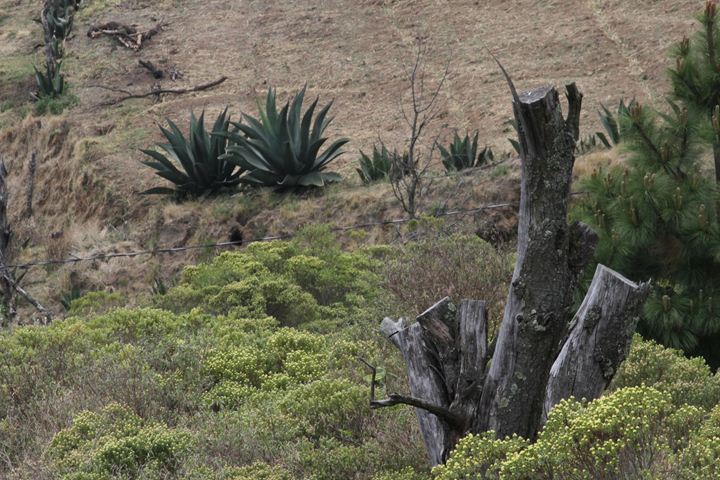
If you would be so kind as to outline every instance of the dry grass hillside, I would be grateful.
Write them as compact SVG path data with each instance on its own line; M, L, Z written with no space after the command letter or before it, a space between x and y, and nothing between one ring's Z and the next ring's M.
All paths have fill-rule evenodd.
M596 112L601 103L612 104L629 97L658 104L665 89L668 47L691 30L693 16L702 6L701 0L654 0L647 2L612 0L324 0L302 1L245 0L82 0L63 69L78 103L58 116L35 116L27 93L33 84L32 64L42 64L38 0L0 0L0 152L9 167L14 229L27 244L16 259L28 260L224 240L235 230L247 237L287 233L308 222L327 222L343 225L401 217L388 185L360 186L354 172L358 149L369 150L378 138L401 149L406 134L399 106L408 90L407 75L418 40L427 44L427 74L439 75L448 61L451 69L441 97L443 111L432 133L447 137L453 130L480 129L481 140L499 151L508 150L510 103L503 78L486 50L492 50L513 76L519 88L576 81L586 96L581 128L588 134L599 129ZM255 113L255 101L272 84L283 99L304 85L323 101L334 100L331 133L352 139L335 167L347 180L319 194L280 197L269 192L178 204L159 197L141 197L137 193L161 181L140 164L140 149L160 140L156 124L167 116L185 126L191 110L214 114L228 105L233 113ZM123 260L32 270L25 286L53 305L72 282L84 289L146 289L155 276L171 276L182 263L208 254L201 251L190 256ZM515 199L516 172L500 176L486 172L477 176L436 181L427 203L431 206L452 197L449 206L469 206ZM184 74L178 81L160 80L164 88L192 87L227 75L228 80L216 89L191 94L131 100L115 105L107 105L122 94L116 91L148 92L156 81L137 64L139 59L149 60L164 69L175 68ZM136 53L107 38L90 39L86 34L90 26L110 21L136 25L142 30L162 22L166 28ZM39 152L32 217L23 217L29 159L32 150ZM370 239L389 240L392 230L369 232ZM472 225L488 221L487 215L477 215Z

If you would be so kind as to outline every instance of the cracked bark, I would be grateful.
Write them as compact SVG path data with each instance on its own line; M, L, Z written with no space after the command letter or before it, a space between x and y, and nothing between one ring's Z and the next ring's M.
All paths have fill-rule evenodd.
M386 317L380 328L402 352L408 368L409 387L413 398L423 404L404 402L396 396L392 404L405 403L415 407L429 456L433 465L443 462L459 438L469 432L495 431L498 438L516 434L534 440L552 405L570 395L595 398L603 391L626 355L636 325L638 312L648 292L647 284L637 285L601 265L573 324L573 300L579 277L592 257L597 237L587 226L576 222L569 225L566 219L575 144L578 137L582 95L574 84L567 86L568 116L564 119L557 90L548 86L518 94L508 76L522 157L521 199L519 217L517 259L503 318L493 351L488 351L485 306L483 302L464 299L457 309L446 297L417 318L417 322L409 325L402 319L396 322Z

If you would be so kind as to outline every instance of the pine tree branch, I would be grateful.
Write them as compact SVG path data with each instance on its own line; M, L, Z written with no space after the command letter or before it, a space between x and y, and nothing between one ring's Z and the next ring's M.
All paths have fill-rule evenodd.
M663 156L658 147L654 143L640 123L640 121L633 121L633 124L640 138L643 142L652 152L655 155L657 160L662 166L665 171L676 178L682 178L682 175L673 169L668 163L664 161Z

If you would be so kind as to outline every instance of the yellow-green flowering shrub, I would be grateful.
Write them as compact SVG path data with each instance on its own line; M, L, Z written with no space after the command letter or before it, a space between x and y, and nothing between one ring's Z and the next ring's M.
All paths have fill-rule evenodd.
M140 478L139 473L146 469L172 473L181 457L190 447L190 434L186 431L170 429L161 424L144 422L128 408L117 404L111 404L98 412L84 411L74 418L72 425L56 434L49 447L47 453L54 465L56 473L64 480L81 476L97 476L101 478L108 478L119 473L128 478Z
M244 467L236 467L225 470L221 478L224 480L294 480L289 472L280 466L273 466L260 462Z
M300 469L311 473L305 477L311 480L331 480L361 478L368 478L372 471L379 466L380 453L373 442L344 443L334 438L322 437L315 444L305 439L301 441L299 449Z
M362 252L343 252L334 241L323 240L318 242L328 246L324 249L308 248L307 241L252 243L243 251L222 253L206 264L186 267L180 284L154 299L159 307L178 312L198 308L202 311L216 315L225 314L236 317L260 317L268 315L275 318L284 326L309 325L328 328L322 321L333 323L347 319L353 311L364 308L378 294L379 278L373 271L379 269L377 262Z
M698 407L687 405L678 408L673 405L670 394L647 387L625 387L589 403L568 399L555 406L535 444L518 437L496 440L492 432L467 436L459 442L446 464L433 469L433 479L443 480L499 479L504 480L583 480L633 478L660 478L672 471L678 453L687 463L698 462L695 458L704 455L702 462L712 457L712 445L696 449L698 455L691 460L684 452L692 448L694 444L705 445L694 439L706 416L706 412Z
M368 393L367 388L343 379L320 379L288 391L280 402L281 409L296 418L304 420L313 425L313 436L333 436L338 438L357 437L361 431L367 415L368 404Z
M681 480L714 480L720 478L720 406L716 406L711 412L708 418L699 430L691 436L688 446L678 454L679 465L679 471L676 477Z
M204 395L205 402L215 407L236 408L243 404L260 389L266 391L283 390L322 378L328 371L328 359L329 353L327 341L321 336L286 328L281 328L271 333L267 331L265 336L256 336L252 344L212 350L204 364L205 373L213 384L212 388Z
M116 292L94 291L96 292L89 292L76 299L72 300L68 314L72 316L83 316L103 314L110 310L124 305L125 300L121 294Z
M670 394L675 405L689 404L694 405L707 409L714 407L720 400L720 375L712 373L709 367L702 358L686 358L681 351L663 347L652 341L643 340L638 334L633 340L631 351L628 357L621 366L611 385L611 389L617 389L629 386L645 385Z
M401 470L392 472L384 472L380 474L373 476L371 480L429 480L429 475L424 473L420 473L411 467L407 467Z
M495 438L494 432L491 431L476 435L470 434L459 441L446 463L433 469L433 475L436 480L461 480L484 479L498 479L500 468L509 455L519 452L528 446L528 441L517 436L500 440Z
M570 480L580 480L600 478L637 478L652 473L658 466L663 457L672 453L668 443L669 424L678 425L678 419L668 420L674 412L670 395L647 387L627 387L585 405L573 399L562 401L553 409L536 443L508 459L501 467L501 479L543 479L562 478ZM683 415L694 416L697 411L682 411Z

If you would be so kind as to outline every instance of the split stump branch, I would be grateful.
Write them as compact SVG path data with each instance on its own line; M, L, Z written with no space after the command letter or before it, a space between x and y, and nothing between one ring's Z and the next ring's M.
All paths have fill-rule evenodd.
M465 435L493 430L499 438L517 434L533 441L554 404L571 395L593 399L603 392L627 354L640 310L649 290L647 283L635 284L605 266L599 266L581 308L573 315L573 300L582 274L593 257L597 236L588 226L578 222L567 225L567 212L576 141L578 137L582 95L574 83L566 86L568 113L564 117L557 90L550 85L519 93L502 65L498 62L510 88L520 144L522 171L516 263L499 332L488 348L485 302L464 299L457 308L447 297L435 304L410 325L403 320L383 319L380 329L401 352L406 364L411 396L390 395L385 401L374 399L374 374L371 389L371 406L377 407L404 404L414 405L430 460L434 465L444 462L458 440Z

